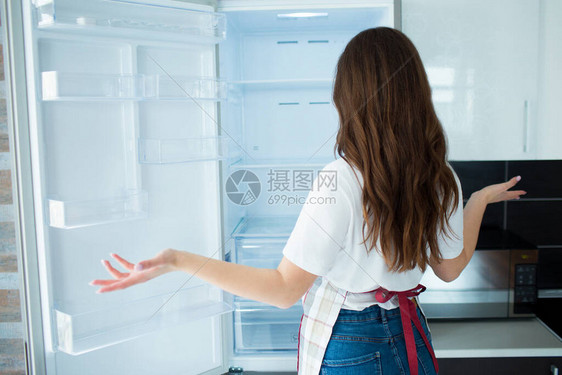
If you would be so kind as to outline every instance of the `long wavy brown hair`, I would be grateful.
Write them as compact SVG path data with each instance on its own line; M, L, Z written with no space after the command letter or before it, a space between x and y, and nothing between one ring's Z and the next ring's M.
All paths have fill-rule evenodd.
M390 271L402 272L419 267L424 272L431 257L441 262L442 258L438 246L438 236L443 233L450 238L449 218L458 205L459 193L454 174L447 164L447 146L445 134L433 106L430 86L420 57L413 43L400 31L384 27L363 30L349 42L338 61L333 93L333 99L339 115L340 126L337 136L335 150L345 161L354 166L361 172L363 179L362 197L363 217L363 242L369 251L376 247L377 239L380 239L380 250Z

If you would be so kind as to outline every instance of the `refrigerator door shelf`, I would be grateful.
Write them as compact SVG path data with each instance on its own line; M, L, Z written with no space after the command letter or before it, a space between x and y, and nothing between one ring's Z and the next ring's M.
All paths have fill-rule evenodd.
M212 78L158 75L126 74L113 75L109 74L68 73L55 71L42 72L42 99L46 101L85 101L108 100L173 100L184 101L201 100L218 101L226 99L227 87L226 82Z
M223 299L224 293L218 288L208 285L199 285L194 287L183 289L176 293L169 293L155 296L127 303L96 311L82 312L77 308L68 310L55 310L58 345L58 350L74 356L133 339L155 331L174 327L203 318L207 318L232 311L232 302Z
M185 100L190 99L219 101L227 99L227 82L216 78L190 77L185 77L173 75L160 75L158 82L158 99L163 100Z
M224 14L209 11L188 9L194 4L183 4L179 2L170 2L158 4L145 4L139 1L64 0L34 0L38 28L42 29L85 34L136 39L172 41L188 41L192 43L217 43L226 38L226 19Z
M148 192L140 190L127 191L124 195L111 198L96 200L68 201L49 199L47 203L49 212L49 225L56 228L67 229L117 222L147 218L148 214Z
M288 309L280 309L270 305L253 302L241 302L235 302L234 323L235 345L235 352L239 353L293 351L297 351L300 320L303 313L302 303L298 303Z
M200 137L196 138L170 139L138 139L139 159L139 163L144 164L157 164L180 163L204 161L213 161L227 159L234 156L238 149L232 140L228 137Z

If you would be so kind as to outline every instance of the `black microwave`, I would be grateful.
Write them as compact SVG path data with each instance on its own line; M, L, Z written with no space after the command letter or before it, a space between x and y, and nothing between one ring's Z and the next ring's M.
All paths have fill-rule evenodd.
M537 277L538 299L535 311L536 315L558 334L562 336L562 322L560 319L560 313L562 310L562 247L541 247L539 250L538 273Z
M428 318L438 319L465 318L509 318L535 316L538 297L538 250L532 245L504 230L499 229L490 231L481 231L477 248L470 262L457 279L449 283L444 282L437 277L429 267L420 283L427 287L426 291L419 296L421 307Z

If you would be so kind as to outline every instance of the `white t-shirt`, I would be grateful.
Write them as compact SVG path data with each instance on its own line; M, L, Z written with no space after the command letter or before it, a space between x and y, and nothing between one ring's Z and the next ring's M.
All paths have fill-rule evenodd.
M283 250L283 255L297 266L313 274L327 278L333 285L349 292L342 308L354 310L360 310L377 303L373 293L365 293L381 286L389 290L401 291L417 287L423 275L419 268L401 273L389 272L383 257L373 248L370 252L366 252L366 245L361 243L363 239L362 232L363 219L362 212L362 189L363 181L361 173L356 169L354 174L351 166L344 160L340 158L326 165L315 180L293 230ZM459 194L459 206L450 219L451 228L455 235L451 239L443 235L438 240L439 248L444 259L456 258L463 250L463 207L462 194ZM379 306L386 309L398 307L397 296ZM460 192L460 181L453 171Z

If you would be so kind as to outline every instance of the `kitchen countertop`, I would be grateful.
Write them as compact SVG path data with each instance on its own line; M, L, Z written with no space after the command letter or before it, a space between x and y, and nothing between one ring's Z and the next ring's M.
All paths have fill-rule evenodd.
M487 250L510 249L522 249L520 250L536 249L536 246L515 234L507 230L497 227L487 227L483 226L480 231L476 248L478 250Z
M485 358L562 357L562 340L539 319L532 316L531 318L470 320L429 320L429 326L437 358ZM245 362L243 357L238 357L235 365L245 368L244 374L291 375L297 372L278 372L273 369L280 368L287 369L296 367L296 352L281 357L274 355L261 355L252 357L254 362ZM271 372L251 371L254 366L265 368L269 367Z
M473 358L496 357L553 357L562 356L562 340L554 333L538 318L520 318L518 319L501 319L444 321L438 320L430 320L429 323L434 347L437 358Z

